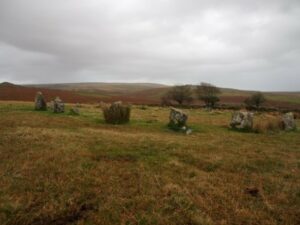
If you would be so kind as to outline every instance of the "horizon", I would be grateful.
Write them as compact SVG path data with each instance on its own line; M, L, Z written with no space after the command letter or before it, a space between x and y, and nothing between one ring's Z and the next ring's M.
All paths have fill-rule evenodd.
M58 85L77 84L101 84L124 85L128 84L145 85L154 85L161 86L161 88L167 87L171 87L179 85L188 85L195 86L201 84L164 84L160 83L142 82L74 82L54 83L15 83L7 81L2 81L4 82L0 82L0 85L6 83L14 85L25 86L47 85ZM243 89L228 87L220 86L216 86L221 89L226 89L239 91L250 92L255 92L274 93L296 93L300 92L300 90L291 91L287 90L279 91L267 91L263 90L247 89ZM160 87L155 87L158 88Z

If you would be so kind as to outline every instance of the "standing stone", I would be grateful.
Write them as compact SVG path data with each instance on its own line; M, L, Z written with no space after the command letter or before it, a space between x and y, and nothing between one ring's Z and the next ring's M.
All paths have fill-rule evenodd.
M37 92L36 96L35 97L35 110L47 110L47 105L43 95L41 92Z
M177 130L181 129L185 131L187 129L186 124L188 118L187 114L180 110L172 107L170 112L169 119L169 124L168 126L173 129Z
M247 112L246 112L237 111L232 114L232 117L230 125L233 128L239 129L243 129L247 130L248 129L252 129L253 127L253 113Z
M292 112L288 112L290 113L287 113L282 116L283 126L286 131L295 130L297 126L296 123L295 119L294 118L294 114Z
M103 106L102 110L103 112L104 118L106 122L106 123L115 124L119 124L128 123L130 120L131 105L123 105L121 101L118 101L111 104L112 105Z
M58 97L57 96L53 102L53 112L56 113L63 113L64 111L64 104L60 98Z

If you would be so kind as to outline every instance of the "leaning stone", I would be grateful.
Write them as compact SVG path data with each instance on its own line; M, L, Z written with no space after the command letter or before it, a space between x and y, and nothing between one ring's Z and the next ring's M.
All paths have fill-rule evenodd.
M294 118L294 114L292 112L288 112L290 113L287 113L282 116L283 126L286 131L295 130L297 126L296 123L295 119Z
M186 128L186 123L188 118L187 114L180 110L172 107L170 112L169 119L169 127L176 130L181 130L179 129L186 131L187 127Z
M232 114L232 117L230 125L232 128L244 130L249 130L253 128L253 113L247 112L246 112L237 111Z
M63 113L64 111L64 104L60 98L58 97L57 96L53 102L53 112L56 113Z
M35 110L47 110L47 105L43 95L41 92L37 92L36 96L35 97Z

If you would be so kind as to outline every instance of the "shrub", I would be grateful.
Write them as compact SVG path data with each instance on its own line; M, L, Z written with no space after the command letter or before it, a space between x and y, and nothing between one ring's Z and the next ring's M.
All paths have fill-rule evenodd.
M170 105L172 100L173 101L174 101L181 105L184 103L190 104L193 100L192 94L193 96L192 87L189 85L178 85L180 86L175 86L170 89L161 99L162 103L162 105Z
M198 86L197 87L197 93L199 100L203 101L205 104L207 108L214 108L217 102L221 101L220 100L218 96L222 93L221 92L219 88L211 84L207 83L202 83Z
M106 122L106 123L115 124L120 124L129 122L130 118L130 114L131 108L129 105L123 105L122 102L116 102L108 106L104 106L102 107L104 118Z
M170 93L167 93L161 97L161 105L164 106L171 106L172 104L172 100L169 94Z
M246 108L249 110L256 110L260 108L262 104L266 101L266 99L262 93L260 92L256 92L258 93L255 93L251 96L249 98L245 99L244 103L246 104Z

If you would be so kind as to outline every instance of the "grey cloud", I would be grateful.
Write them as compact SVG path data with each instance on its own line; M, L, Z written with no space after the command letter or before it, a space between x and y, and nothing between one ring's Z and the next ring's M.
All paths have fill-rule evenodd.
M251 1L231 0L227 1L207 0L175 0L153 1L139 0L107 1L91 0L87 1L73 0L18 0L0 0L0 81L15 81L21 83L101 81L121 81L162 82L170 84L185 83L211 82L221 86L248 89L275 90L300 90L299 64L300 48L300 2L296 0L269 0Z

